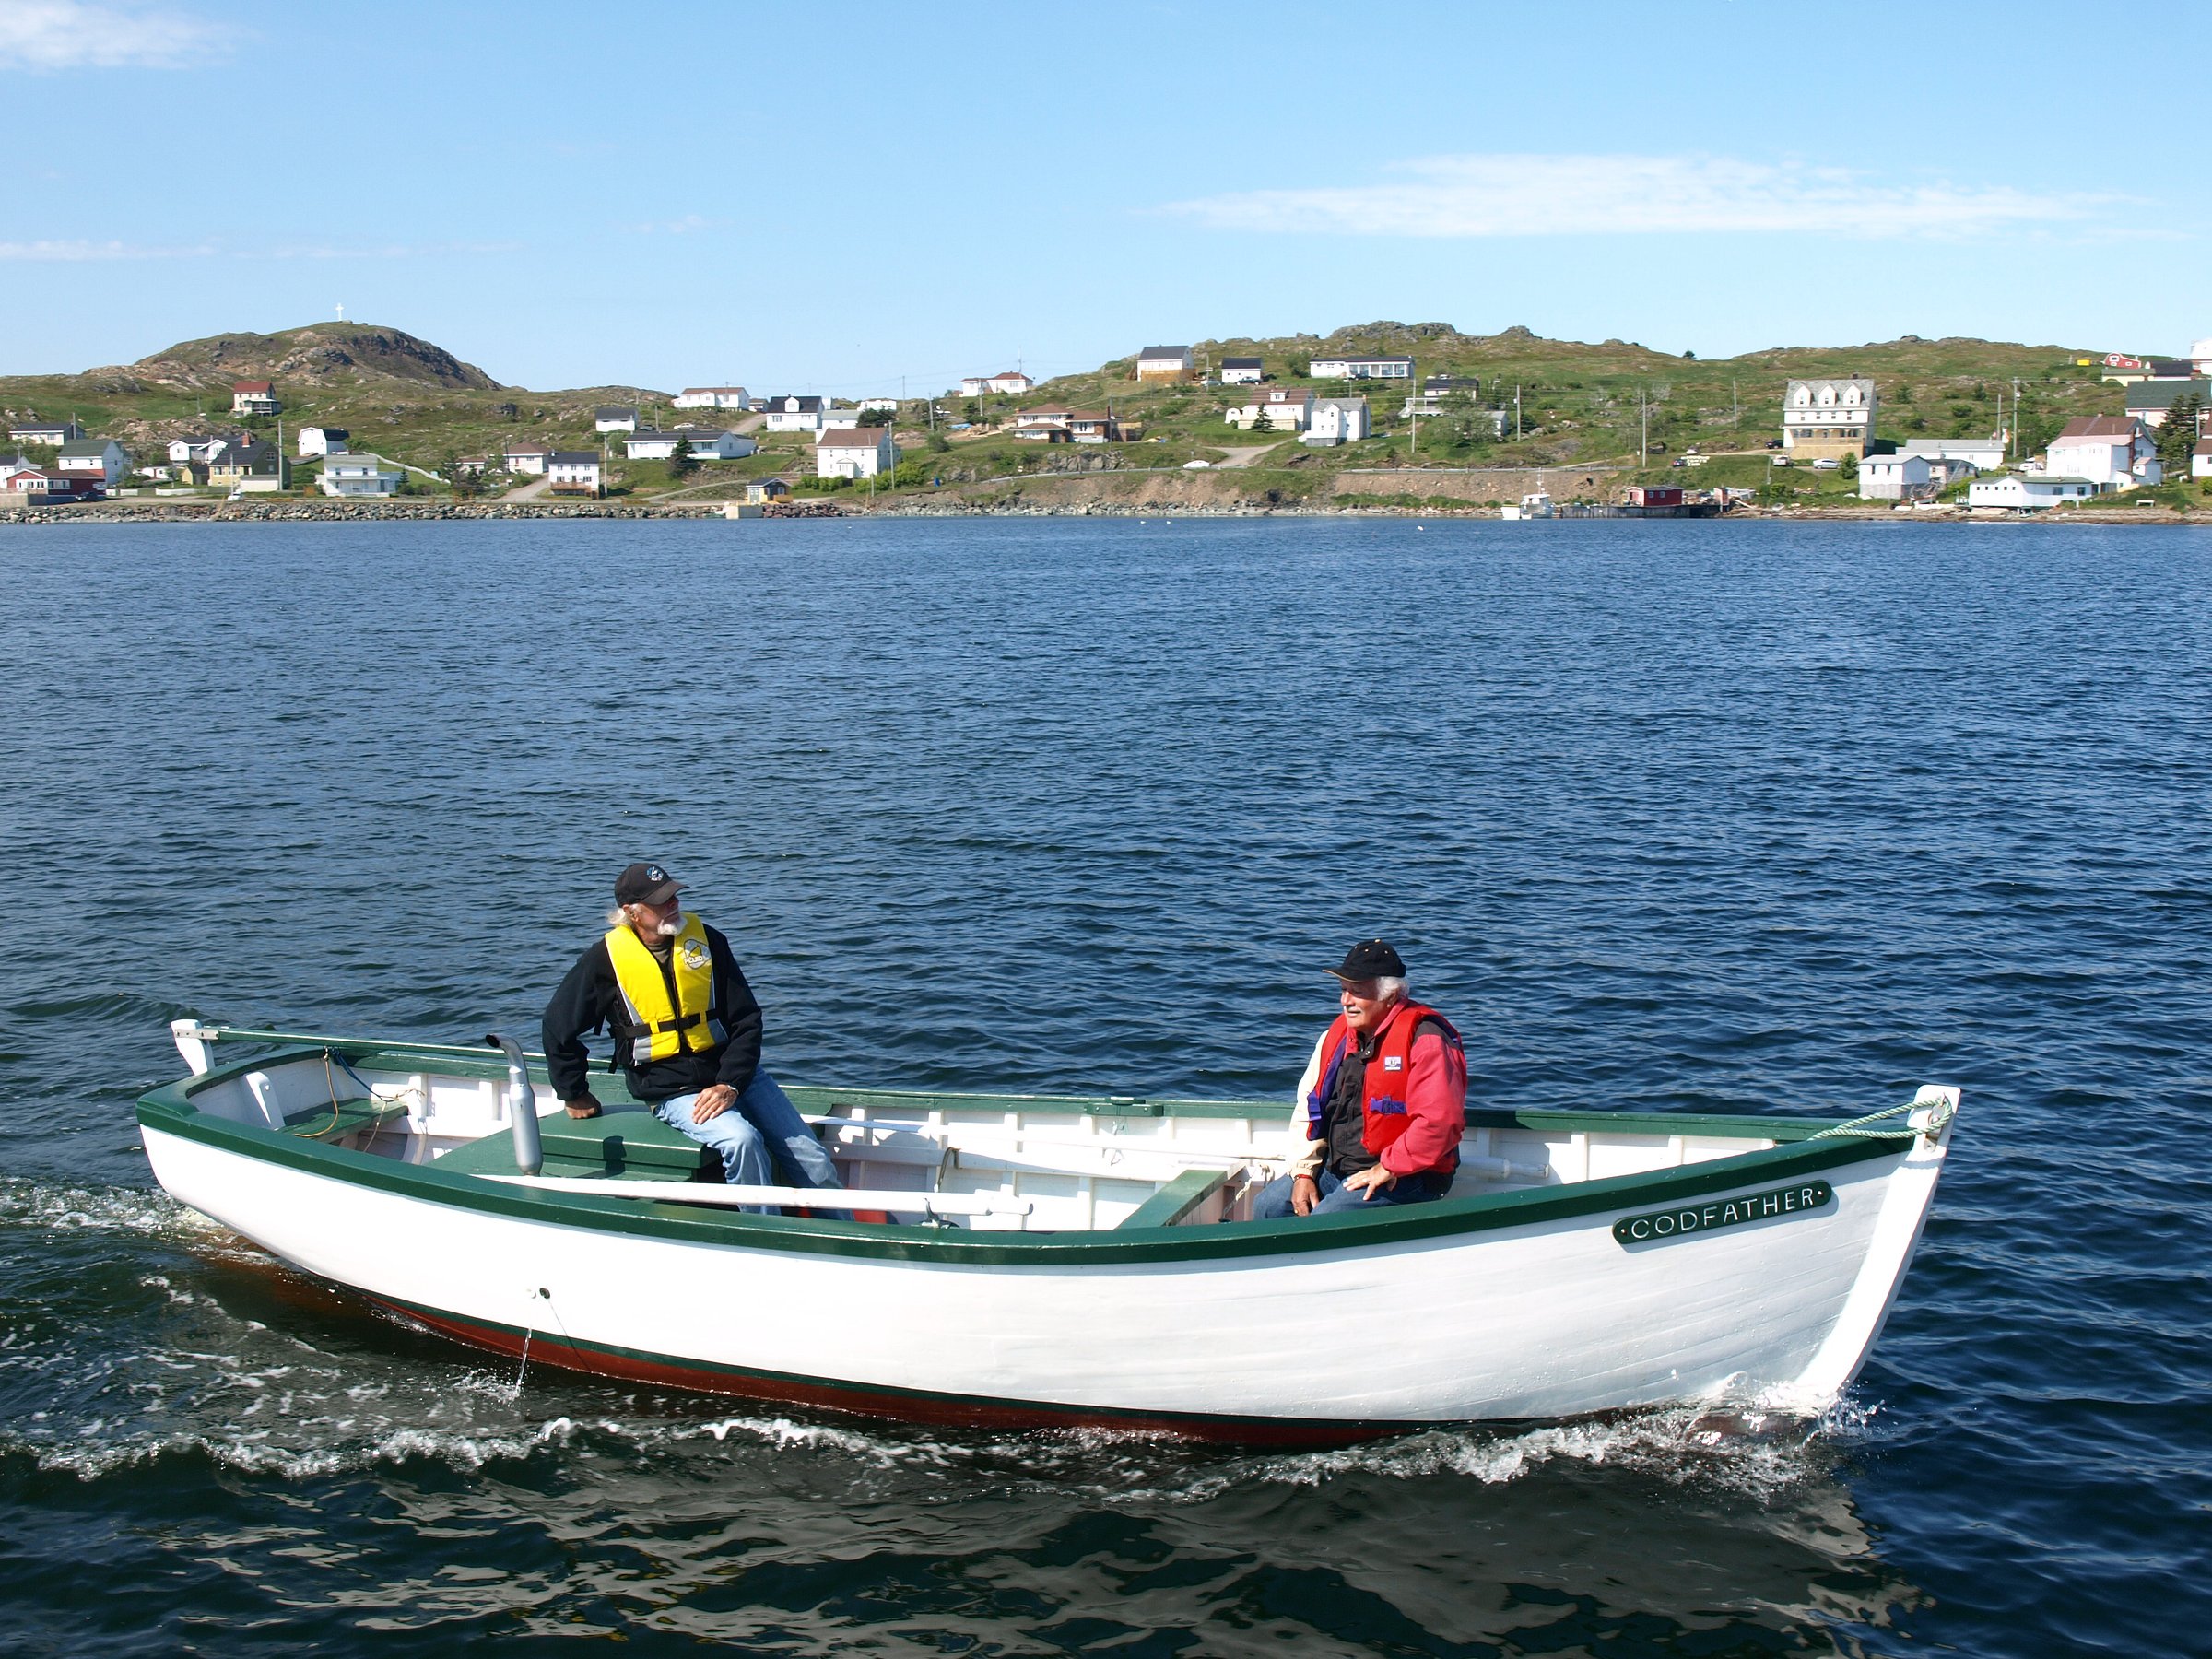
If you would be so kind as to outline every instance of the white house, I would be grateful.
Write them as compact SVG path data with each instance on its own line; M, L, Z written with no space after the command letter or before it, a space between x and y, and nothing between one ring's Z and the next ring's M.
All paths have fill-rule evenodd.
M1930 461L1923 455L1901 453L1868 456L1858 463L1858 494L1861 500L1911 500L1933 496L1937 488Z
M2003 465L2005 459L2005 442L2002 437L1986 438L1915 439L1900 441L1895 448L1898 455L1917 455L1930 462L1957 461L1979 471L1995 471Z
M605 406L594 408L594 430L603 433L612 431L635 431L638 428L638 413L634 407L618 406Z
M1391 379L1410 380L1414 374L1415 359L1408 356L1372 356L1346 355L1313 358L1309 366L1309 376L1315 379Z
M8 429L9 440L18 443L53 449L85 436L83 429L76 421L57 422L33 420L13 423Z
M167 448L168 458L173 463L211 463L228 448L241 446L250 441L238 434L194 434L169 441Z
M1062 406L1042 406L1017 412L1013 437L1020 440L1044 441L1065 441L1069 434L1070 410Z
M961 383L961 396L974 397L989 394L1021 395L1032 390L1035 383L1032 378L1020 371L1002 371L994 375L963 377Z
M372 453L357 453L342 451L335 453L324 452L324 463L320 478L320 489L327 496L352 499L390 497L396 494L405 474Z
M344 453L347 449L350 434L347 429L332 427L306 426L299 429L297 453L302 459Z
M516 441L506 445L500 458L507 472L520 476L542 476L547 472L547 459L553 453L548 446L529 441Z
M628 436L623 442L629 459L668 459L674 456L678 442L688 439L691 455L700 460L724 460L741 458L756 453L758 445L752 439L720 429L685 426L665 430L646 429Z
M821 397L785 395L769 398L760 407L765 411L765 429L773 431L818 431L822 429L825 403Z
M96 479L103 488L111 488L119 484L129 469L128 456L120 444L111 440L84 437L60 445L56 470L68 477Z
M1312 447L1330 447L1364 439L1371 435L1371 428L1368 400L1364 397L1315 399L1312 402L1308 428L1300 441Z
M1265 417L1273 431L1302 431L1307 428L1314 402L1310 389L1266 387L1251 395L1246 402L1224 410L1225 422L1241 429L1250 430Z
M889 427L874 427L824 430L817 440L816 476L821 477L865 478L890 472L897 465L897 452Z
M893 397L880 396L862 399L857 404L858 410L864 413L877 412L896 414L900 401Z
M742 387L688 387L672 401L677 409L706 408L749 411L751 405L747 390Z
M1222 384L1258 384L1265 379L1264 359L1257 357L1225 357L1220 364L1219 378Z
M1137 381L1184 381L1192 378L1194 364L1193 353L1189 346L1148 346L1139 352L1135 365L1135 373Z
M241 381L233 383L232 413L238 415L274 416L281 411L281 406L274 392L273 383L267 381Z
M556 494L598 496L603 489L602 458L596 452L554 451L547 453L546 470L550 479L550 491Z
M2099 493L2098 486L2087 479L2046 475L2012 475L1988 479L1978 479L1969 486L1968 503L1972 508L2043 509L2064 501L2086 500Z
M862 411L856 407L825 406L821 414L821 430L848 429L858 427L861 423Z
M2155 441L2143 422L2127 417L2096 416L2072 419L2048 447L2044 466L2045 475L2088 479L2100 491L2120 490L2162 482L2162 471L2156 458Z
M1872 379L1855 377L1844 379L1793 380L1786 383L1783 409L1783 438L1785 451L1804 451L1812 459L1841 459L1845 453L1861 457L1874 435L1879 400Z

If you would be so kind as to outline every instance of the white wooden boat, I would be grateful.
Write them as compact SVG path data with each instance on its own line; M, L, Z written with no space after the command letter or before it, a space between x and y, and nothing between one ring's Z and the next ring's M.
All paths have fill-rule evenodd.
M1555 1111L1470 1112L1460 1180L1445 1200L1339 1217L1253 1222L1251 1201L1289 1152L1288 1103L982 1096L798 1087L787 1090L832 1148L847 1185L897 1223L735 1210L733 1203L806 1205L804 1190L724 1188L697 1147L607 1088L606 1116L568 1120L535 1065L525 1078L489 1051L178 1023L173 1032L194 1075L143 1097L137 1111L152 1168L167 1191L282 1259L465 1343L549 1366L712 1392L934 1422L1001 1426L1112 1425L1246 1441L1322 1444L1470 1419L1544 1419L1690 1401L1816 1415L1848 1388L1881 1329L1917 1243L1946 1153L1959 1096L1946 1086L1861 1120ZM543 1147L535 1175L517 1164L533 1127Z

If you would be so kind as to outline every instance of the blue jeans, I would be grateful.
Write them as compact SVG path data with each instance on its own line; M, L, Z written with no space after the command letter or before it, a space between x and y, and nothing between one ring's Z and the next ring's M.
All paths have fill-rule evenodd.
M1446 1195L1453 1183L1453 1176L1431 1171L1401 1176L1388 1187L1367 1196L1363 1192L1346 1190L1344 1182L1324 1168L1315 1177L1321 1196L1310 1215L1338 1214L1436 1200ZM1294 1177L1287 1175L1269 1183L1254 1199L1253 1219L1279 1219L1294 1216L1291 1198Z
M729 1108L702 1124L691 1119L698 1092L672 1097L653 1106L656 1116L691 1139L716 1150L724 1162L725 1182L734 1184L840 1188L831 1155L823 1147L782 1090L764 1069L758 1069L752 1081ZM770 1206L746 1206L755 1213L771 1213ZM839 1211L835 1218L850 1219L850 1216ZM779 1171L790 1178L779 1181Z

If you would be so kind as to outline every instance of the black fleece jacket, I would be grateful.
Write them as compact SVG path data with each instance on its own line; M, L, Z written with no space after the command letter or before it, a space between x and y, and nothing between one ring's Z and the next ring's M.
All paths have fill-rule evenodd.
M722 1083L742 1091L751 1084L759 1064L763 1029L762 1013L736 962L726 937L714 927L704 926L713 963L715 988L713 1003L730 1037L721 1048L637 1064L627 1038L615 1036L614 1056L637 1100L651 1103ZM589 1053L581 1038L607 1027L624 1008L611 959L604 936L586 949L564 978L545 1011L542 1032L550 1081L561 1100L573 1101L588 1094Z

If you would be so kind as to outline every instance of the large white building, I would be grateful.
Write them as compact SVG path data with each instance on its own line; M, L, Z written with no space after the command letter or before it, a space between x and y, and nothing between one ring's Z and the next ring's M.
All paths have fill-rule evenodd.
M2162 469L2156 456L2156 443L2147 425L2128 417L2095 416L2072 419L2048 447L2044 470L2046 475L2086 479L2101 492L2122 490L2162 482Z
M838 429L822 432L817 441L817 477L824 477L866 478L890 472L897 465L897 453L890 427Z
M1315 357L1309 364L1309 377L1315 379L1365 379L1412 380L1416 360L1408 356L1373 355L1343 355L1332 357Z
M624 445L629 459L672 459L679 442L688 440L692 457L701 460L724 460L744 458L757 453L758 445L752 439L720 429L687 426L667 429L646 429L626 436Z
M549 489L553 494L599 496L604 485L602 457L594 451L553 451L547 454L546 471L549 480Z
M385 499L395 494L405 476L398 468L387 466L381 457L371 453L356 453L342 451L335 453L326 453L318 486L327 497Z
M819 431L823 426L825 400L818 396L782 395L769 398L759 406L765 413L765 427L771 431Z
M977 397L988 394L1021 395L1032 390L1035 383L1031 377L1021 371L1002 371L994 375L963 377L960 385L962 397Z
M1315 399L1311 407L1307 429L1301 436L1300 442L1312 447L1332 447L1366 439L1371 432L1370 406L1365 397Z
M1817 459L1841 459L1843 455L1863 456L1875 433L1878 401L1873 380L1855 378L1788 381L1785 390L1783 423L1783 448Z
M94 437L73 440L59 446L56 470L68 477L97 478L103 488L112 488L129 471L128 457L122 446L114 441Z
M311 425L300 428L297 437L297 455L302 459L344 453L348 447L349 432L345 429Z

